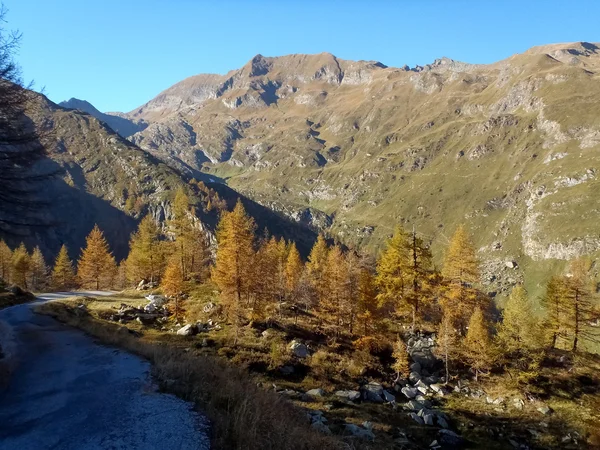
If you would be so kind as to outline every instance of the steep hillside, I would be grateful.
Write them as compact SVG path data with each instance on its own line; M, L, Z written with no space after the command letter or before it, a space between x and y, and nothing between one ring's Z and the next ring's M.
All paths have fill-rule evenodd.
M491 65L472 65L443 58L423 67L390 68L378 62L343 61L330 54L286 56L271 59L258 55L242 68L223 75L199 75L182 81L125 116L150 123L148 127L129 139L170 165L193 176L207 174L267 206L322 229L348 243L377 248L398 222L417 229L440 249L459 223L468 223L480 247L490 291L501 291L526 275L535 293L548 269L573 256L596 253L600 248L600 233L596 225L600 206L597 194L600 133L600 50L595 44L579 43L538 47ZM506 268L509 260L518 263L517 270Z
M180 173L123 138L104 123L84 112L62 108L40 95L30 107L28 113L32 120L52 135L56 142L54 147L48 149L48 157L39 163L39 169L44 172L59 169L61 176L45 181L41 199L48 203L42 209L47 226L30 229L27 235L3 236L14 245L23 240L31 246L41 243L42 250L47 257L53 257L64 242L69 246L73 257L77 256L95 222L104 230L118 260L127 255L129 236L143 216L149 213L163 224L171 215L170 203L177 189L183 187L188 191L201 227L212 237L220 212L207 206L209 193ZM298 236L305 250L311 246L315 233L290 221L247 199L242 200L261 228L268 228L271 233L287 237ZM224 186L219 186L219 194L231 208L240 196L234 191Z
M70 100L59 103L59 105L65 108L83 111L104 122L120 135L123 137L129 137L135 133L143 130L147 125L143 120L138 121L134 121L122 116L118 113L103 113L98 110L90 103L84 100L80 100L72 97Z

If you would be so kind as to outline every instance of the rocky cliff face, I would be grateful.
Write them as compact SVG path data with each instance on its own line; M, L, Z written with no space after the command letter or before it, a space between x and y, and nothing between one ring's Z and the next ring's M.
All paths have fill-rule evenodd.
M584 253L595 253L599 247L597 183L598 151L600 147L600 50L595 44L579 43L538 47L491 65L472 65L443 58L423 67L392 68L376 62L343 61L330 54L289 56L269 58L258 55L241 68L224 75L198 75L178 83L124 117L150 124L129 139L172 167L192 176L206 175L214 180L225 180L230 187L297 220L308 222L351 244L377 248L396 223L413 225L440 249L459 223L468 223L481 249L481 257L487 262L517 261L525 271L548 259L565 259Z

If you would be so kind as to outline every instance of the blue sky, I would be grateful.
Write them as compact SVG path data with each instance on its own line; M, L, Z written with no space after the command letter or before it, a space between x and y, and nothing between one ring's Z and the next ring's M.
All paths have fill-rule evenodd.
M18 58L26 79L35 81L37 88L45 87L46 94L55 102L75 97L88 100L102 111L129 111L144 103L164 89L186 77L200 73L223 73L241 66L258 53L269 56L297 53L316 53L327 51L345 59L378 60L390 66L426 64L441 56L474 63L489 63L523 51L532 46L548 43L578 41L600 42L600 1L471 0L353 1L277 1L106 0L3 0L9 10L6 27L20 30L24 35Z

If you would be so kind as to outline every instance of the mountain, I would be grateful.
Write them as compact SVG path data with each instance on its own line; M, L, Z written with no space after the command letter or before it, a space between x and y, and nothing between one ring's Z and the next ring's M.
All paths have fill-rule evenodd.
M424 66L395 68L373 61L346 61L329 54L265 57L259 54L241 68L222 75L197 75L181 81L123 117L149 125L129 138L133 143L188 176L208 175L264 205L352 245L378 249L397 223L417 231L433 243L439 263L449 237L459 223L467 223L477 242L490 292L502 292L525 277L530 289L537 294L544 276L566 259L600 251L598 180L600 137L600 48L595 44L579 43L542 46L489 65L475 65L443 58Z
M80 109L67 109L53 103L42 95L36 95L27 112L28 117L47 133L51 133L57 145L47 149L47 157L38 163L36 169L43 173L59 171L59 176L45 181L39 199L47 204L42 209L45 226L18 231L15 235L1 236L14 246L23 241L31 247L40 244L43 253L50 259L54 257L63 243L69 247L72 257L77 257L87 235L96 223L104 231L117 259L127 256L130 235L144 215L150 214L162 225L171 217L171 202L180 187L186 190L194 207L199 225L213 241L215 228L219 218L219 211L208 206L211 196L217 195L226 202L229 208L240 198L261 229L268 229L270 233L279 236L299 238L299 245L306 254L316 237L314 232L245 198L226 186L217 184L215 191L210 187L212 183L201 186L117 134L111 127Z
M129 119L117 113L103 113L96 109L93 105L86 101L72 98L70 100L59 103L59 106L69 109L79 110L87 113L106 123L108 125L121 136L127 138L135 133L143 130L147 125L143 120L135 121Z

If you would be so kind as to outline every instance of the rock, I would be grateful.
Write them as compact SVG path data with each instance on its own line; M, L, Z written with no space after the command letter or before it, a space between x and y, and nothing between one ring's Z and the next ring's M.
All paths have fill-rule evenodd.
M402 394L403 394L409 399L413 399L417 396L419 391L416 388L407 386L401 389Z
M546 405L543 405L537 408L538 412L539 412L544 415L548 415L552 413L553 411L551 408Z
M370 382L362 387L363 393L364 398L369 401L373 402L382 403L383 401L383 389L381 384L376 382Z
M416 362L410 365L410 371L413 372L420 373L421 371L421 364L417 362Z
M422 403L418 401L414 400L411 400L405 405L409 408L407 409L415 410L417 411L425 408L425 405Z
M414 421L421 425L425 424L424 423L422 418L417 414L413 412L412 411L409 415Z
M209 302L203 306L203 311L204 313L208 313L212 311L215 307L215 304L211 302Z
M353 401L359 400L361 396L360 392L351 390L339 390L341 391L336 391L334 395L348 400Z
M436 449L442 448L441 447L436 439L430 443L429 448Z
M327 435L331 435L332 433L329 427L321 421L316 421L311 424L311 428L323 434Z
M262 337L265 338L269 338L273 336L274 335L274 331L273 330L269 328L269 329L264 330L261 334Z
M424 414L423 417L423 421L425 425L432 426L434 425L434 418L435 418L433 414Z
M391 403L395 403L396 399L395 396L386 390L383 390L383 395L385 402Z
M345 434L349 434L358 438L370 441L374 441L375 436L371 430L365 429L358 426L354 424L345 424Z
M362 425L364 429L371 430L372 432L373 424L371 422L367 421L364 421Z
M426 385L430 385L438 382L440 378L435 375L431 375L431 376L426 377L422 380Z
M292 352L293 355L299 358L306 358L308 355L308 347L305 345L295 340L293 340L290 345L289 348Z
M441 429L438 433L439 433L439 438L438 440L441 444L450 448L461 448L464 443L464 439L462 437L450 430L445 429Z
M287 365L289 366L284 366L279 369L280 373L287 376L293 374L295 370L293 366L291 366Z
M520 398L514 398L513 401L513 405L516 409L521 410L524 408L524 401Z
M507 268L514 269L518 267L518 264L514 261L511 260L506 262L505 265Z
M437 394L442 395L444 395L444 389L442 385L440 384L432 384L428 387L432 390Z
M184 326L177 331L177 335L187 336L191 336L196 334L197 332L197 328L193 325L189 324Z
M312 397L321 397L325 395L325 391L324 390L320 388L315 388L317 389L312 389L306 392L306 394Z
M448 422L443 417L437 416L437 418L436 419L439 426L445 429L448 429L449 427Z
M420 380L421 380L421 376L420 373L416 372L411 372L409 376L409 381L414 384Z

